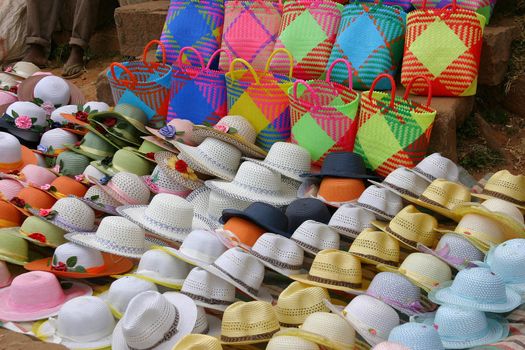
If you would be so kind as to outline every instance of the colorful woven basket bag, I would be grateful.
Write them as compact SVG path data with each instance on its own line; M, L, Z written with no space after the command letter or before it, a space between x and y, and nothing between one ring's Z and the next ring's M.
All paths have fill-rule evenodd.
M354 151L362 156L367 167L381 176L385 177L391 172L401 166L408 168L413 168L426 156L436 112L430 105L432 97L432 86L428 78L421 76L413 78L406 90L404 97L396 97L396 85L391 75L383 74L376 78L372 85L371 90L362 93L361 97L358 129L354 147ZM415 82L421 80L429 86L427 104L423 105L407 99L410 92ZM389 93L374 91L376 83L383 78L389 79L393 90Z
M242 59L234 59L226 76L228 111L229 115L240 115L249 120L258 133L256 144L265 150L269 150L272 144L279 141L288 141L290 137L290 110L287 92L294 82L292 77L293 61L291 54L284 49L279 49L272 53L263 71L255 70L249 63ZM272 73L269 68L273 57L280 52L285 52L289 58L289 70L288 75L283 75ZM235 70L235 63L242 63L247 69Z
M405 12L409 12L412 8L412 0L384 0L383 3L385 5L394 6L398 6L402 8ZM359 0L362 2L375 2L375 0Z
M120 104L129 104L137 107L144 111L148 118L150 127L162 127L165 123L168 108L172 75L172 68L166 62L166 53L163 45L159 40L154 40L147 44L144 50L142 61L136 61L119 63L115 62L111 64L107 74L115 105ZM146 62L146 55L149 48L154 44L158 44L163 54L161 63L157 62Z
M313 80L307 81L297 80L288 92L291 109L291 141L309 150L314 165L321 166L324 158L330 152L353 151L357 128L357 115L359 104L359 94L352 89L352 68L349 62L339 58L332 64L327 73L325 80ZM349 87L329 81L335 66L340 63L346 67L349 78Z
M169 121L175 118L191 120L195 124L201 125L204 123L216 124L227 112L227 98L225 78L225 72L218 70L210 69L211 64L218 55L224 53L231 64L232 58L230 53L221 49L217 50L209 59L207 65L205 66L203 57L195 48L187 47L180 50L179 59L177 63L178 69L174 70L173 75L170 101L167 120ZM182 56L186 55L186 51L190 51L196 55L199 62L199 66L187 65L182 64Z
M231 52L234 57L243 59L250 63L255 69L263 70L268 59L274 48L275 43L279 30L282 14L282 0L276 2L259 0L253 1L247 1L231 0L225 2L225 11L224 28L222 36L222 48ZM220 61L219 66L222 70L227 71L230 65L227 55L223 54Z
M168 63L173 64L177 62L180 50L184 47L195 47L205 57L210 57L220 46L224 17L224 4L223 0L171 0L162 34L160 39L166 47ZM198 65L198 58L192 55L190 59L191 64ZM158 51L156 56L160 59L162 53ZM186 64L186 56L182 59Z
M290 0L285 2L279 35L275 45L275 49L284 48L290 52L295 60L293 70L295 78L307 80L319 78L323 74L335 40L341 17L342 5L328 0ZM281 55L272 62L271 71L285 75L288 70L287 56Z
M492 16L496 0L457 0L457 5L462 8L474 11L482 15L486 18L488 24L491 16ZM428 0L426 6L428 8L442 8L451 4L452 4L452 0ZM419 8L423 7L424 0L410 0L414 7Z
M407 31L401 77L401 82L405 87L414 77L422 75L426 77L431 81L432 89L434 96L468 96L475 95L477 88L477 81L485 22L485 17L475 12L458 7L455 0L452 4L442 9L434 9L426 8L426 1L423 2L423 8L409 13L407 19ZM428 93L427 85L418 81L414 86L413 93L424 95Z
M354 69L353 80L353 87L359 90L369 89L375 78L380 74L386 73L394 76L401 64L406 27L406 13L399 8L385 5L379 0L375 0L375 4L359 3L352 3L344 7L338 34L328 62L327 69L336 59L343 58L349 61ZM345 84L348 76L344 66L340 65L333 70L332 79L337 82ZM386 90L391 88L388 80L382 80L376 87L380 90Z

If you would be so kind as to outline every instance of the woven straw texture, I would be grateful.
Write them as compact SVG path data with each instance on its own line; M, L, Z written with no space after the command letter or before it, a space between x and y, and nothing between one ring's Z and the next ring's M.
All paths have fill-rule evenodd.
M184 281L181 289L181 293L185 294L193 299L197 305L216 310L223 311L231 304L235 301L235 287L231 284L203 269L198 267L192 269Z
M309 286L299 282L292 282L286 289L281 292L277 301L275 308L279 321L282 327L297 327L302 324L309 315L316 312L327 312L329 311L324 302L325 299L329 300L330 298L327 290L321 287Z
M358 235L350 247L349 252L363 260L362 262L376 264L381 263L396 266L399 262L399 257L400 253L398 241L393 238L386 233L381 231L375 231L372 229L366 229Z
M268 341L280 328L279 322L276 314L271 304L267 302L259 301L253 301L251 302L237 302L228 307L224 313L222 323L221 339L223 343L254 343Z
M477 12L482 15L486 18L488 24L491 16L492 16L496 0L457 0L457 5L462 8ZM426 7L429 8L443 8L453 3L453 0L427 0ZM408 0L414 7L419 8L423 7L424 0Z

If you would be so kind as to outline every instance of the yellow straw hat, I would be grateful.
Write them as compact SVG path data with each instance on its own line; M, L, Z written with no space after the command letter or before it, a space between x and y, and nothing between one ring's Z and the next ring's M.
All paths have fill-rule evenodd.
M326 299L331 300L328 292L325 288L307 285L299 282L292 282L286 289L281 292L277 301L275 308L279 322L282 327L299 327L309 315L315 312L330 312L324 301Z
M372 222L373 225L395 238L404 246L412 249L417 250L417 244L420 243L428 247L433 247L436 243L439 235L436 229L438 226L438 222L436 218L431 215L418 211L413 205L409 205L404 208L388 223L382 222L377 220Z
M221 338L222 344L233 345L246 345L266 342L270 340L274 334L280 330L279 322L275 311L269 302L259 301L244 302L240 301L231 305L225 310L222 321Z
M321 250L314 259L308 274L289 275L289 278L308 285L317 286L329 289L341 291L354 294L361 294L365 292L370 282L364 279L362 273L361 262L359 258L347 252L333 249Z
M362 262L373 265L384 264L392 266L396 266L399 264L400 254L400 249L398 241L385 232L368 228L364 230L356 237L349 250L350 253L358 257Z
M220 342L217 338L208 335L198 334L189 334L179 340L172 350L221 350L223 349Z
M267 345L266 350L282 350L286 349L301 350L320 350L320 347L315 343L307 340L300 337L294 336L274 336Z
M497 172L488 179L481 193L477 194L473 193L472 196L478 197L483 199L496 198L502 199L512 203L521 209L525 209L525 175L514 175L507 170L502 170Z

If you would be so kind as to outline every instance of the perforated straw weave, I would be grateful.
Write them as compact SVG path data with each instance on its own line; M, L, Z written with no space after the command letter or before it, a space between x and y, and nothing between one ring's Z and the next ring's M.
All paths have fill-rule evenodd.
M186 194L190 190L188 188L177 182L163 172L161 167L156 166L153 171L151 175L145 176L143 178L144 181L153 193L168 193L178 195L182 194Z
M51 210L57 213L55 217L47 216L49 217L42 217L53 224L69 232L78 231L92 231L95 227L95 213L90 207L77 198L71 197L67 197L58 200L52 207ZM38 214L38 211L34 211L33 214Z
M516 288L521 291L524 289L525 279L525 270L521 268L525 262L525 239L514 239L505 242L490 250L485 261L490 267L490 269L500 276L504 280L506 284L512 285Z
M454 182L459 180L459 168L454 162L449 159L442 156L438 153L434 153L424 158L415 168L409 170L421 176L427 180L427 181L431 182L439 178L444 179Z
M266 349L269 350L294 349L295 350L319 350L319 346L313 342L304 339L297 336L288 336L282 335L280 336L274 336L268 343Z
M400 167L392 172L380 183L375 181L369 180L372 183L378 186L386 188L399 195L403 194L408 195L415 197L419 197L424 191L427 187L428 183L425 179L404 167Z
M467 267L472 267L472 262L477 261L482 261L484 258L484 254L478 249L475 246L470 240L463 236L453 233L449 233L442 236L437 245L435 250L431 250L426 247L421 247L419 251L432 254L441 259L445 262L457 269L460 270Z
M162 250L158 249L153 249L145 252L142 256L136 271L135 276L144 278L158 284L174 289L179 289L191 269L191 266L185 262L174 257Z
M373 228L372 221L376 220L375 214L360 207L354 207L347 205L343 205L337 209L328 224L332 228L343 236L347 236L351 238L356 238L364 229Z
M328 225L311 220L307 220L300 225L291 236L291 240L294 241L307 252L312 254L316 254L320 251L326 249L339 249L340 243L340 237L338 233L328 226Z
M221 340L224 343L235 344L264 342L270 340L271 337L280 330L279 322L276 314L271 304L267 302L259 301L253 301L251 302L237 302L231 305L225 310L222 321Z
M186 295L193 299L197 305L208 308L220 311L224 311L227 307L235 301L235 286L199 267L195 267L190 272L184 281L181 289L181 293Z
M385 264L395 266L399 263L400 250L398 241L383 231L376 231L372 229L366 229L358 235L350 247L349 252L360 258L363 262L376 265L377 264Z
M105 212L116 215L115 208L122 204L112 197L106 192L97 186L91 186L87 191L84 196L81 200L87 204L93 209Z
M131 299L142 292L147 291L157 291L157 287L154 283L131 276L127 276L116 280L111 284L107 294L102 294L101 297L107 302L115 316L119 318L124 314Z
M137 175L125 172L120 172L111 178L107 185L101 187L111 196L121 203L127 205L144 205L149 203L150 196L150 192L148 188Z
M434 327L417 323L409 322L394 328L389 335L388 341L401 344L411 349L422 350L444 350L444 348L437 331Z
M365 190L357 200L357 202L352 204L352 205L361 207L385 219L390 220L403 208L403 205L401 197L394 193L386 189L371 185Z
M329 312L329 310L322 300L328 299L329 301L330 297L326 289L319 287L311 286L298 282L292 282L287 288L283 290L279 296L275 309L280 323L282 327L297 327L301 325L309 315L315 312Z
M481 243L480 247L485 251L487 251L490 245L496 245L504 242L506 238L504 228L496 221L484 216L475 214L468 214L461 218L461 219L454 230L454 232L469 236Z
M257 239L250 252L262 262L266 266L284 275L295 274L301 271L303 265L304 255L303 249L295 242L278 234L269 233L265 233Z

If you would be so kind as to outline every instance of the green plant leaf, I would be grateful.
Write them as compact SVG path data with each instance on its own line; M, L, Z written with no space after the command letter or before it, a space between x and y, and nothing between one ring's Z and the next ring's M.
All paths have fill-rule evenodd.
M90 199L90 200L95 201L99 199L99 195L93 195L95 196L91 196Z
M13 109L12 114L12 119L20 117L19 116L19 114L15 111Z
M76 256L72 256L67 259L66 264L69 267L74 267L77 263L77 258Z
M57 265L58 264L56 255L53 255L52 262L53 265Z
M43 100L39 98L34 98L32 102L37 105L40 106L43 104Z
M76 266L73 270L75 272L85 273L86 271L86 269L82 266L78 265L80 266Z
M228 134L234 134L238 132L236 128L230 127L228 131Z

